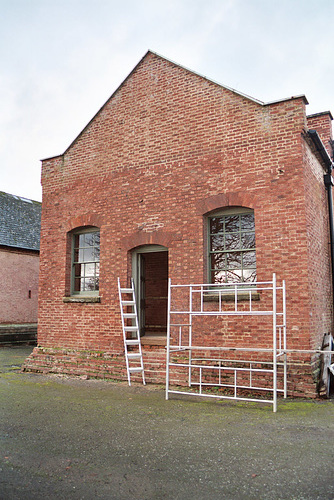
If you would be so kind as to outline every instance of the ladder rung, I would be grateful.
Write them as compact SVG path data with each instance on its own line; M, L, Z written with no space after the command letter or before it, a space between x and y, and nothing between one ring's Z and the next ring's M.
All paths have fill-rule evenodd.
M126 339L125 341L126 345L139 345L140 343L139 339Z
M138 327L136 326L124 326L124 330L128 332L136 332L138 331Z
M133 293L133 289L131 288L122 288L120 289L121 293Z
M135 301L122 301L122 303L121 301L122 305L134 305L135 303Z
M134 313L125 313L124 312L123 317L129 319L134 319L136 318L136 314Z
M141 367L132 367L134 368L129 367L129 371L132 372L139 372L143 371L143 368Z
M139 353L129 353L127 354L128 358L141 358L142 354L141 356L141 353L137 352Z

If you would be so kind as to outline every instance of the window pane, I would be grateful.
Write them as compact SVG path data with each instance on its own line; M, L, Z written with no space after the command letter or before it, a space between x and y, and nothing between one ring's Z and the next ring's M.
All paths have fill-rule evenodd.
M83 234L79 234L81 235L76 235L75 238L78 242L76 245L76 246L81 247L85 246L84 245L85 239L85 235Z
M255 268L256 266L256 256L255 251L251 251L249 252L244 252L243 255L243 267L246 268Z
M242 214L241 217L241 229L242 231L246 230L250 231L255 229L254 216L253 212L248 214Z
M222 232L223 230L223 222L224 218L222 217L215 217L210 219L210 232L213 233Z
M92 278L86 278L85 281L85 291L93 291L97 288L95 286L96 282L95 278L91 277Z
M242 272L240 268L239 270L227 271L226 276L227 282L230 283L237 283L242 282Z
M99 246L95 246L94 249L93 253L93 257L94 261L99 261L100 259L100 248Z
M251 270L252 269L246 270L244 268L243 273L243 281L246 282L252 282L256 281L256 271L255 269Z
M83 249L79 249L77 252L77 262L82 262L80 263L84 262L84 251Z
M225 254L223 253L220 253L216 254L212 254L211 257L211 268L214 269L225 269L226 265L226 261Z
M224 271L215 271L211 272L211 282L219 284L220 283L226 283L226 272Z
M85 264L85 277L90 277L90 276L94 277L95 273L95 264Z
M228 215L230 216L225 216L225 231L228 232L234 232L239 231L240 227L239 219L239 215Z
M83 246L87 247L91 247L94 246L95 238L95 237L93 233L87 233L83 235L84 237Z
M224 236L222 235L215 235L211 237L211 249L212 251L216 251L223 250L224 248Z
M244 249L251 248L255 248L255 233L242 233L241 236L241 247Z
M228 233L226 234L225 235L225 250L236 250L241 248L240 239L240 233Z
M94 234L94 245L99 247L100 245L100 234L101 233L97 232L95 233Z
M232 253L226 253L226 257L227 269L241 269L241 252L236 252Z
M85 248L83 251L83 262L91 262L95 260L94 257L94 248Z

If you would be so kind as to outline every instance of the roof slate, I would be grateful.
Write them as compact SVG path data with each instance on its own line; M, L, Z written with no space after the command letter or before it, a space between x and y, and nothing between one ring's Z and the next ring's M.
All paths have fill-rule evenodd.
M39 250L40 242L41 210L41 203L39 202L2 192L0 192L0 245L8 246L18 248L34 250Z

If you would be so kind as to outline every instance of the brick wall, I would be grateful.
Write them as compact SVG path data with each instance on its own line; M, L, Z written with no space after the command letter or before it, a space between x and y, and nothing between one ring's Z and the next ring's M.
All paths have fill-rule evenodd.
M325 194L325 189L321 181L322 169L303 136L307 125L304 97L294 98L264 106L207 80L149 52L116 92L62 156L43 161L42 177L43 195L38 344L44 349L65 349L123 355L121 326L117 290L117 276L124 283L131 274L131 250L141 245L153 244L168 247L168 273L173 283L207 282L205 216L212 210L234 206L253 208L255 216L257 268L258 280L269 280L276 271L279 282L285 278L287 285L288 347L300 348L316 344L323 332L331 329L331 312L320 290L330 297ZM100 304L63 303L63 297L69 293L70 255L69 230L88 225L100 226L101 241ZM222 324L218 333L210 335L215 343L256 346L271 344L271 332L265 323L230 319ZM304 383L311 376L309 366L305 371ZM38 368L38 349L34 355L34 366ZM316 218L317 229L312 227L312 217ZM302 377L296 390L302 392ZM315 279L318 286L312 288Z
M330 112L322 112L324 113L319 113L307 116L307 125L309 129L316 129L328 153L332 158L333 154L331 142L332 136L332 116Z
M0 251L1 282L0 295L0 324L14 324L37 323L38 282L39 268L39 257L38 252L33 252L2 247Z

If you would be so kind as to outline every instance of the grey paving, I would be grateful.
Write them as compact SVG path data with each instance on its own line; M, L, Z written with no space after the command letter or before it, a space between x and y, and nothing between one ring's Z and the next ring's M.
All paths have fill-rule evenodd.
M289 499L334 499L334 410L333 401L280 401L277 414L273 414L271 406L246 403L234 403L175 398L165 402L163 387L129 387L124 383L76 379L20 373L20 365L32 348L0 348L0 399L1 403L0 500L91 499L136 499L140 500L187 499Z

